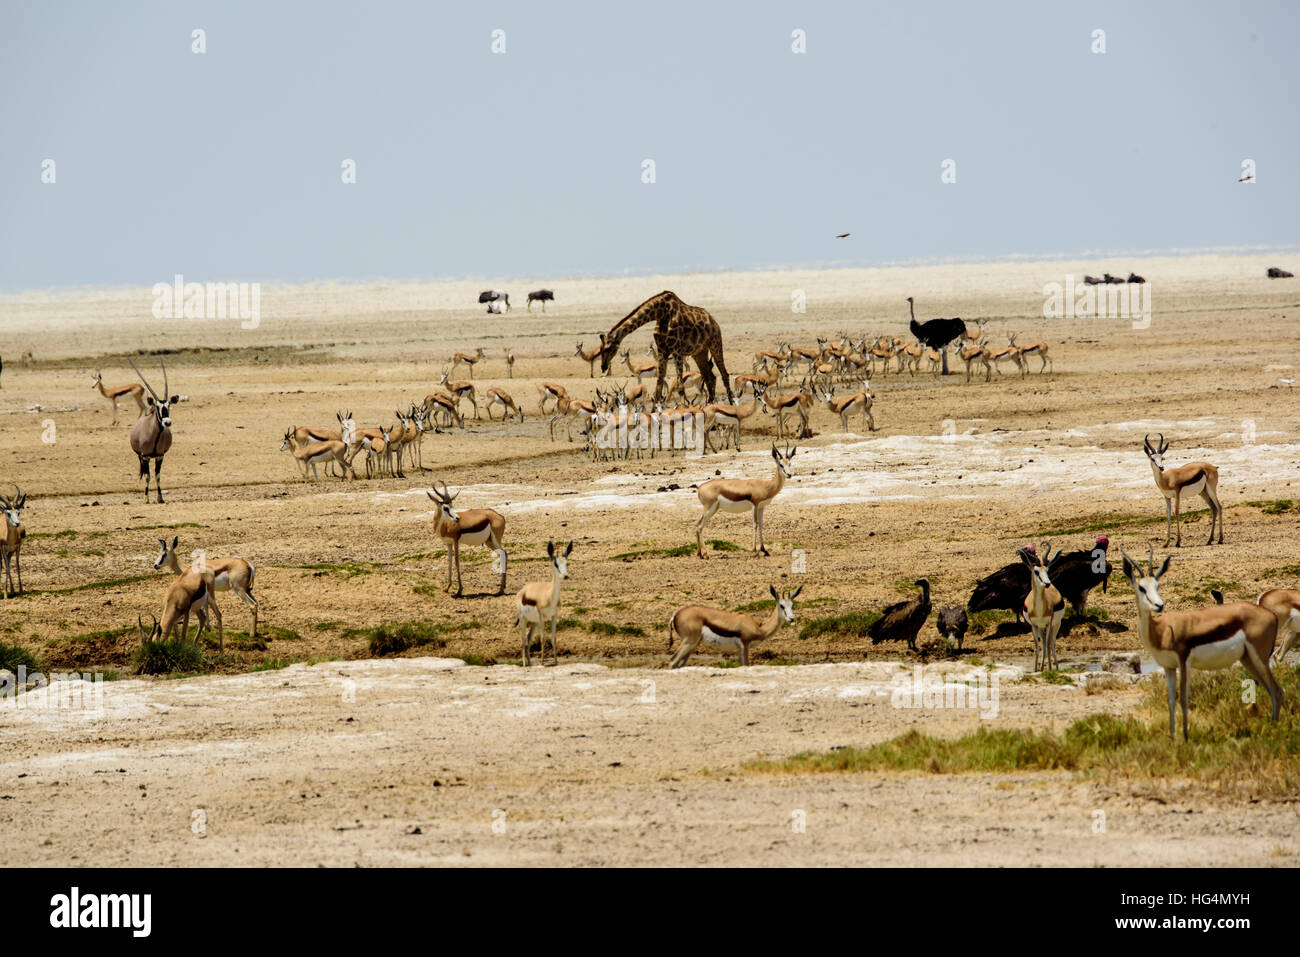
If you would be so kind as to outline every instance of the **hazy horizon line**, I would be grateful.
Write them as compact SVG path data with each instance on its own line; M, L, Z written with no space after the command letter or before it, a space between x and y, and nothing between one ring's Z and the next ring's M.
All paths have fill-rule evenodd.
M959 266L999 263L1045 263L1096 258L1132 257L1139 258L1190 258L1200 255L1243 256L1300 252L1300 243L1280 245L1189 247L1157 249L1084 250L1075 252L977 254L962 256L917 257L895 260L859 260L837 259L729 266L628 267L620 273L572 271L540 278L535 275L506 276L485 274L453 276L420 276L318 277L310 279L192 278L187 281L218 283L260 283L275 286L406 284L436 284L466 282L497 283L528 281L536 282L643 278L660 275L687 275L864 269L919 268L947 265ZM16 291L0 291L0 301L16 300L33 295L72 295L77 293L122 291L153 288L158 282L171 282L174 275L148 283L126 282L114 285L77 285L34 287Z

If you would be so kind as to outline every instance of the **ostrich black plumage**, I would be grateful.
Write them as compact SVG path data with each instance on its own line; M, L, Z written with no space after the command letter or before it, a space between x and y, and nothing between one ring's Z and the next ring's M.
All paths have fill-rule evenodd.
M1093 548L1062 554L1049 564L1049 576L1052 583L1071 606L1076 616L1082 617L1085 613L1089 592L1099 585L1105 593L1113 567L1107 560L1108 537L1099 535Z
M966 333L966 324L959 318L936 318L920 324L915 318L913 297L908 296L907 300L909 304L910 330L914 336L926 346L940 352L942 360L942 374L949 374L947 358L947 345Z
M886 608L879 619L871 624L868 629L873 645L885 640L906 640L909 649L916 650L915 639L928 617L931 609L930 598L930 584L927 579L923 578L914 583L923 590L919 599L897 603Z

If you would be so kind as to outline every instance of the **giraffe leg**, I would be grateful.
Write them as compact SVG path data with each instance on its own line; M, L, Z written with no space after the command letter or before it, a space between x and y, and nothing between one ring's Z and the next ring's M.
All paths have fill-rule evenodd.
M716 402L716 381L712 365L706 348L698 353L693 357L701 376L701 381L710 402Z
M713 360L717 367L725 391L727 395L729 404L736 404L731 387L731 378L726 368L720 339L713 341L710 347Z

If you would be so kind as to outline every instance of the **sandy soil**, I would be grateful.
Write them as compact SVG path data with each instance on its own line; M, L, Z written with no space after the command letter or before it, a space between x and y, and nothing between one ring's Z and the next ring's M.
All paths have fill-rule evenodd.
M913 725L955 734L978 718L902 711L808 688L845 688L900 659L900 648L797 635L809 618L882 608L928 575L936 604L964 602L972 583L1033 539L1079 549L1101 530L1134 553L1163 540L1163 507L1140 447L1144 431L1164 431L1174 463L1207 457L1221 466L1228 541L1207 549L1205 513L1191 515L1164 594L1175 607L1204 602L1210 586L1244 598L1295 580L1296 514L1247 504L1300 498L1300 407L1290 386L1298 287L1262 279L1265 261L1243 256L1100 263L1036 263L598 280L265 288L257 330L230 320L153 320L148 289L0 299L0 345L7 360L0 400L1 476L29 491L23 597L0 603L0 639L34 648L54 667L127 671L135 638L114 632L159 609L167 578L150 572L159 534L179 535L184 548L253 559L269 643L231 639L211 678L106 683L107 717L39 722L0 706L0 741L23 756L0 766L0 833L44 834L37 859L109 862L389 862L1286 863L1295 852L1295 812L1284 805L1233 806L1231 818L1193 792L1181 817L1169 806L1062 776L941 779L912 776L795 778L736 771L748 757L881 739ZM904 334L907 294L918 297L918 314L985 318L995 344L1011 332L1051 343L1055 373L979 381L890 374L873 380L877 433L846 436L823 407L795 460L796 476L767 514L768 558L750 556L747 520L717 517L705 534L742 547L700 559L657 554L693 540L694 484L712 476L765 474L773 419L747 422L740 453L593 463L536 415L536 382L554 378L584 397L597 387L572 351L663 287L710 309L722 325L731 374L748 371L753 349L835 333ZM474 383L510 390L528 414L522 426L480 423L424 442L425 471L400 478L307 484L278 445L288 425L331 425L340 408L372 426L432 391L452 352L484 346ZM760 659L835 665L663 674L666 617L687 600L738 606L764 598L769 583L804 584L795 625L761 646ZM124 412L117 428L90 378L101 367L109 385L131 381L122 354L166 348L172 389L184 394L164 472L167 505L143 504ZM526 675L514 667L453 668L424 654L518 658L512 592L545 572L546 540L575 540L560 668ZM434 477L462 490L458 505L497 507L506 517L511 563L507 597L498 597L485 550L464 555L465 599L440 593L447 569L423 490ZM1105 271L1137 270L1152 282L1153 323L1142 331L1119 319L1043 320L1043 283ZM1000 721L1039 724L1132 705L1135 696L1008 681ZM1118 581L1091 603L1104 617L1075 627L1059 643L1065 665L1137 648L1131 591ZM419 619L443 625L446 646L379 663L350 629ZM474 304L477 288L505 284L515 298L543 283L558 293L549 310L486 316ZM1027 665L1029 636L1007 626L966 643L983 660ZM1107 838L1080 842L1097 807L1113 820ZM623 703L648 679L660 689L654 710ZM247 630L246 610L226 595L226 628ZM341 708L336 686L348 674L358 682L356 704ZM208 809L207 837L189 833L190 810ZM256 674L236 673L285 660L322 662ZM807 834L791 834L790 813L807 810ZM507 836L491 832L493 809L506 811ZM507 344L519 357L511 380L500 357ZM789 309L795 289L807 293L806 314ZM644 328L629 340L636 357L651 338ZM807 552L806 574L792 572L793 550ZM28 347L37 359L29 370L15 360ZM876 827L893 815L909 827Z

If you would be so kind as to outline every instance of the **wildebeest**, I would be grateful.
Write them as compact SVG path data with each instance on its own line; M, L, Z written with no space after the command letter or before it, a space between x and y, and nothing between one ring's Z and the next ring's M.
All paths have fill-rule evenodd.
M527 307L530 311L533 300L542 302L543 311L545 311L545 303L548 301L553 301L555 297L553 291L546 289L540 289L528 293Z

